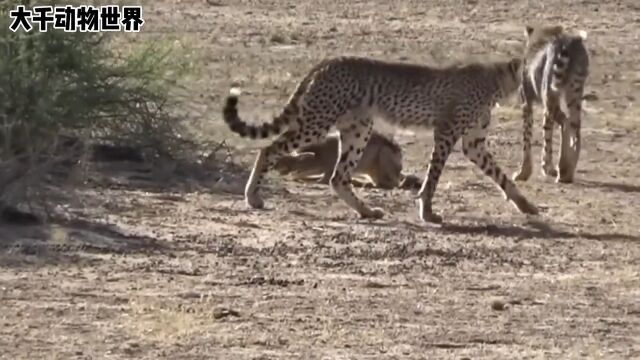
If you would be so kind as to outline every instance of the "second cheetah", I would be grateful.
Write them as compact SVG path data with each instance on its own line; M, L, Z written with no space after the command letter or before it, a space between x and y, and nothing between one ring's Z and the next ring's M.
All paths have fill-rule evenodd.
M503 193L523 214L538 214L537 208L527 200L496 163L485 142L493 108L497 102L516 92L522 80L522 59L514 58L508 60L441 67L389 62L367 58L342 56L327 59L314 66L299 84L281 113L270 122L259 125L249 124L239 117L237 108L240 89L232 88L223 109L224 120L232 131L244 137L263 138L279 135L271 144L260 150L245 188L245 200L252 208L261 208L265 205L259 194L260 185L267 170L273 167L279 158L305 145L318 143L324 139L332 127L336 127L340 134L339 154L330 183L336 194L363 218L381 218L385 214L381 208L372 208L354 194L350 180L372 132L374 117L379 117L388 123L403 128L433 128L434 145L426 177L419 192L419 216L424 222L441 223L443 218L432 210L432 199L447 159L457 141L461 138L463 153L500 187Z
M589 72L589 55L585 44L586 32L583 31L576 35L566 33L562 26L534 26L526 25L525 30L526 42L522 85L519 92L522 105L523 131L523 154L520 169L514 176L514 180L527 181L532 173L532 164L531 145L534 103L541 103L543 108L543 129L542 170L544 175L556 177L556 182L565 183L573 182L581 145L581 112L584 88ZM552 162L553 129L558 123L561 127L561 147L557 171ZM561 108L562 99L565 103L568 111L568 117Z
M422 183L421 179L412 174L408 175L403 174L403 160L402 149L394 140L387 136L374 130L352 175L354 185L361 186L370 186L385 189L401 188L406 189L418 189ZM317 181L324 184L329 184L338 158L339 144L339 134L329 134L325 140L317 144L307 145L302 146L296 155L284 155L276 162L274 169L283 175L291 175L294 179L307 180L319 175L322 177ZM364 178L362 182L355 177Z

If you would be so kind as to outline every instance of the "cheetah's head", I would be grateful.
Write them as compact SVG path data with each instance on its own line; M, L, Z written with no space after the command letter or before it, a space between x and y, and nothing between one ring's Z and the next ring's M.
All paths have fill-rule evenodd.
M561 25L554 25L538 26L526 25L524 33L526 40L525 48L530 51L534 50L554 39L560 36L564 33L564 27Z

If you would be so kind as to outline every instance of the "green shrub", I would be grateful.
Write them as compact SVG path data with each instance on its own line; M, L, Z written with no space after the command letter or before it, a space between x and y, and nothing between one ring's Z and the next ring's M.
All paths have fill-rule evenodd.
M111 139L170 153L185 143L178 114L180 102L175 90L179 89L178 80L190 70L189 63L175 50L170 41L148 41L142 46L129 46L123 33L69 33L59 30L40 32L35 29L27 33L21 29L14 33L9 29L10 19L7 12L15 7L15 2L0 2L0 201L12 185L34 175L33 170L65 158L60 153L61 136L97 139ZM126 45L127 51L113 45L114 40Z

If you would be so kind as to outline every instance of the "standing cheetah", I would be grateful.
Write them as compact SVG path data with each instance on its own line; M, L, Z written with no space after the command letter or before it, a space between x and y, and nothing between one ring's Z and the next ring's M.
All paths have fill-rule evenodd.
M565 34L562 26L525 26L526 43L522 85L519 91L522 104L523 130L523 156L520 171L514 175L514 180L525 181L531 176L532 168L531 144L533 117L533 103L541 102L544 110L543 123L544 140L542 154L542 170L545 175L555 177L557 182L572 183L580 152L581 142L580 130L581 126L581 110L584 87L589 71L589 56L584 43L587 34L583 31L578 35ZM552 162L553 131L556 124L560 124L562 133L560 156L557 171ZM569 113L568 119L561 107L561 101L563 97Z
M495 162L485 143L492 109L496 102L516 92L521 82L521 59L514 58L507 61L476 63L438 68L411 64L386 62L367 58L351 57L338 57L325 60L316 65L300 83L281 113L270 123L251 125L240 119L237 108L239 89L232 89L223 110L224 119L231 130L244 137L263 138L279 134L277 139L259 152L245 190L245 200L252 208L262 208L264 204L258 192L265 172L274 165L281 156L298 149L302 146L321 142L334 125L340 133L339 155L329 183L337 195L363 218L381 218L384 214L383 209L371 207L356 196L352 190L351 177L372 132L374 115L395 126L433 129L434 145L426 177L419 192L420 206L419 215L424 222L441 223L443 218L432 211L432 199L446 161L457 141L462 138L463 153L500 187L503 193L522 213L538 214L537 208L526 199Z

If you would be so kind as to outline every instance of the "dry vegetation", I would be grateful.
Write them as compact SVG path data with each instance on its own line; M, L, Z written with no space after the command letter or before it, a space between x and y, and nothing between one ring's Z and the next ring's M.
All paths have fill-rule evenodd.
M142 42L151 37L177 36L198 50L202 74L190 80L192 129L202 143L227 139L228 146L213 151L204 165L170 162L161 166L115 162L92 164L85 182L55 185L48 196L55 197L56 220L41 226L0 225L0 359L339 359L640 359L640 167L637 93L640 89L639 5L633 0L604 3L597 1L453 0L423 1L159 0L145 3L145 30L131 39ZM525 218L501 198L497 189L458 152L451 156L433 203L448 224L437 228L419 223L414 193L405 190L362 190L366 199L390 212L383 221L361 221L324 185L300 184L272 176L265 192L267 211L247 210L240 194L257 146L234 137L225 129L219 114L222 100L232 82L245 88L244 116L265 119L276 112L308 68L323 56L347 53L418 62L450 60L467 55L504 56L520 52L524 22L562 23L588 32L593 65L587 92L596 96L585 107L583 151L575 185L559 185L542 177L536 160L536 174L521 190L545 211L538 218ZM520 116L509 104L496 110L490 140L504 169L515 172L520 156ZM398 138L404 148L407 171L423 174L430 149L430 137L401 133ZM536 114L536 138L541 139L540 114Z

